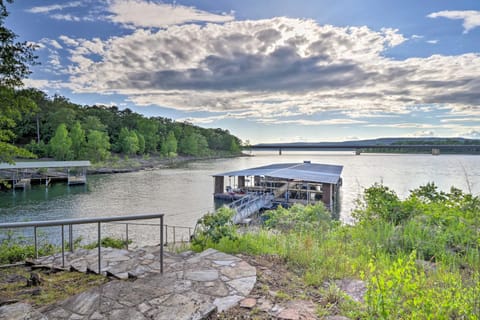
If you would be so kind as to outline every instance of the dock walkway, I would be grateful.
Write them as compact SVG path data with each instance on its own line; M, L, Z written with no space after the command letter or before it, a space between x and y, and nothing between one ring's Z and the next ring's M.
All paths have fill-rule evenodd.
M57 319L139 319L205 319L213 312L226 310L236 305L250 293L256 281L256 269L239 258L210 248L199 254L189 251L179 254L165 253L164 258L165 267L163 275L159 273L158 246L137 249L132 251L102 248L102 273L110 274L118 278L133 277L135 281L115 280L71 297L65 300L36 310L24 302L0 307L0 319L30 319L34 320ZM81 250L67 256L68 266L73 270L84 272L95 269L98 264L95 257L96 248L92 250ZM63 266L60 255L38 259L35 263L55 268Z
M274 200L274 196L270 194L266 193L251 193L232 203L228 206L236 212L233 218L233 223L237 224L242 223L246 219L263 208L268 208L272 207L272 201Z

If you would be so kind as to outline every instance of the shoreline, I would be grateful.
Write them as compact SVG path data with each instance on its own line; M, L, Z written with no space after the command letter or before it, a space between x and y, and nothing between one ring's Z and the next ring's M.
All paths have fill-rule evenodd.
M166 158L158 156L144 156L120 158L117 156L109 160L100 163L94 164L87 169L87 175L108 174L113 174L135 172L147 170L164 169L172 168L189 162L231 158L242 157L248 157L253 156L243 153L238 154L220 154L200 157L196 156L178 156L171 158ZM52 180L67 180L67 174L65 170L53 170L49 172L52 174ZM32 180L40 180L45 179L44 174L40 173L39 169L28 169L26 173L30 175ZM13 170L0 170L0 181L8 182L12 182L12 174ZM46 160L53 161L51 159L37 159L41 161ZM0 184L0 191L5 187Z
M151 156L147 158L143 157L139 157L128 159L121 159L117 162L102 163L108 165L101 165L95 168L95 164L91 167L87 169L87 174L110 174L134 172L146 170L153 170L163 168L174 168L175 166L190 162L199 161L245 157L249 157L252 155L242 154L231 154L207 156L202 157L190 156L179 156L171 158L163 158L156 156Z

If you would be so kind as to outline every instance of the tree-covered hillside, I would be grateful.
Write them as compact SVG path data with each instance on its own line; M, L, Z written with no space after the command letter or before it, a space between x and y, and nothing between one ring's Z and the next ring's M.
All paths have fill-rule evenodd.
M227 130L219 129L206 129L184 122L180 123L163 117L152 117L148 118L129 109L121 110L116 107L98 106L83 106L76 104L61 96L56 95L52 97L47 96L44 92L34 89L24 89L12 92L17 98L27 102L31 107L17 119L16 124L12 129L12 141L18 146L22 146L39 157L52 157L58 160L77 160L86 159L94 161L102 161L109 157L111 152L130 156L148 154L156 154L168 157L176 156L177 154L195 156L207 156L222 153L239 153L241 141Z

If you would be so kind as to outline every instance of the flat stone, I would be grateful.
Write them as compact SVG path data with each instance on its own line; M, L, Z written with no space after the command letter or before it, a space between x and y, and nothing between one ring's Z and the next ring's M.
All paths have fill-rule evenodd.
M295 309L287 308L289 309L285 309L278 313L277 316L279 319L288 320L299 320L300 318L300 316L297 310Z
M221 269L221 273L231 279L234 279L247 277L256 276L256 269L244 261L240 261L233 266L227 267L225 267Z
M73 314L67 319L72 320L81 320L85 318L84 316L77 314L73 313L75 314Z
M100 296L98 288L94 288L94 290L91 290L81 293L66 300L61 305L66 309L78 314L84 315L89 314L94 312L97 305L98 305Z
M217 265L224 266L231 266L234 262L235 264L235 261L229 260L213 260L213 263Z
M138 309L141 313L145 313L147 311L151 309L151 305L150 307L149 305L145 303L142 303L137 307Z
M185 273L185 278L189 280L198 281L213 281L218 279L219 275L217 270L202 270L198 271L189 271Z
M48 320L48 318L37 311L33 309L31 305L26 303L16 303L12 304L6 305L0 307L0 320L22 320L26 319L33 320Z
M231 295L233 296L229 296L220 298L216 298L213 302L213 303L217 308L219 312L230 309L232 307L238 304L244 297L236 295Z
M197 286L196 291L200 293L205 294L216 297L224 297L228 295L229 291L226 286L223 282L218 280L219 281L211 282L201 283Z
M244 298L240 303L240 307L245 308L251 309L256 306L257 302L257 300L253 298Z
M149 319L147 318L140 312L136 310L129 308L124 309L113 310L108 318L112 319L120 319L139 320L145 320Z
M102 273L108 273L124 280L132 275L137 278L133 281L113 280L99 287L91 289L50 306L41 313L33 310L38 318L28 317L32 320L61 319L86 319L90 320L131 319L137 320L154 319L158 320L167 319L205 319L216 310L224 311L236 305L250 293L256 281L256 269L238 258L210 248L199 254L189 252L184 254L164 253L164 274L159 274L160 264L158 254L159 246L130 251L102 248ZM89 250L79 250L69 256L65 263L72 269L78 268L83 271L96 270L98 264L97 249ZM0 311L0 319L23 319L28 312L19 306L18 317L10 316L4 317L4 313ZM61 264L61 255L45 258L53 264Z
M96 311L90 316L89 320L101 320L105 319L105 317Z
M253 288L255 284L256 280L256 276L252 276L254 277L250 277L235 279L227 282L227 284L233 288L241 294L245 296L247 296Z
M351 279L343 279L341 280L335 281L338 287L342 290L354 300L363 303L364 299L364 296L367 290L367 288L365 282L361 280Z

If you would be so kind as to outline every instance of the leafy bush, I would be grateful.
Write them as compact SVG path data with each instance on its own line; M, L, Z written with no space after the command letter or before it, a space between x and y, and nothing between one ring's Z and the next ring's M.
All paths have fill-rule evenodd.
M0 264L9 264L24 261L29 258L35 258L35 249L34 245L28 242L24 237L13 238L13 232L9 231L11 232L7 232L6 237L0 241ZM49 255L54 253L58 250L52 244L48 244L44 239L40 239L37 248L39 256Z
M106 237L101 239L101 246L103 247L107 247L112 248L121 249L125 248L127 243L126 240L109 237ZM98 247L98 241L84 246L83 247L87 249L92 249ZM128 244L132 244L132 240L128 239Z
M230 240L235 240L237 237L236 227L232 224L232 218L235 213L232 209L223 206L214 213L208 213L198 220L192 241L192 244L195 249L200 251L206 248L208 242L214 243L219 243L220 239L226 238Z
M268 211L264 214L266 218L265 225L269 228L273 228L285 232L293 230L299 231L314 230L324 230L329 228L331 224L331 215L325 208L323 204L310 205L304 206L297 204L288 209L286 209L280 206L275 210Z

